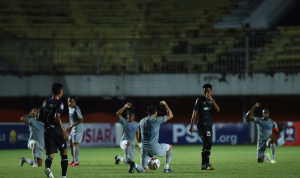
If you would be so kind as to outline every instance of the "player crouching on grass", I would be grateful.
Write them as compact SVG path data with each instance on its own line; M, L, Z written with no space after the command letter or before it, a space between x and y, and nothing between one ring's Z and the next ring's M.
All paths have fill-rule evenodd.
M256 108L260 107L261 103L256 103L254 106L246 115L247 118L256 123L257 127L258 134L257 147L257 157L258 163L263 163L266 158L268 163L276 163L275 158L275 152L276 146L275 142L280 135L278 131L278 128L276 122L270 119L269 116L269 110L267 109L263 109L261 118L252 116L252 114ZM272 158L271 160L270 155L268 152L266 155L266 147L267 147L271 149ZM273 129L276 134L277 135L272 135L272 131Z
M169 169L169 165L172 157L172 145L168 144L162 144L158 143L160 126L161 124L170 120L174 117L172 112L165 101L161 101L160 104L162 106L166 109L167 115L161 116L157 116L157 109L154 105L149 106L147 112L148 112L148 116L141 120L139 124L138 139L139 145L141 149L141 166L139 165L135 167L138 172L140 173L144 173L148 171L148 167L147 163L149 159L150 159L154 156L163 157L166 153L166 160L165 165L164 172L169 173L170 173L174 172Z
M84 130L82 122L83 122L83 117L79 108L76 104L77 100L75 96L71 95L68 99L69 115L69 117L70 123L66 129L67 131L70 130L71 130L71 132L69 136L70 147L71 153L73 160L67 165L72 166L79 166L79 144L81 143L83 136L83 132Z
M27 145L29 149L32 149L33 160L28 159L22 156L20 158L20 166L23 166L25 162L33 167L38 167L42 166L43 158L44 137L44 124L41 120L37 119L37 116L40 110L40 107L36 107L29 113L23 116L21 119L25 124L28 124L30 132L30 136L28 140L28 144ZM32 116L33 114L34 118L27 118L31 116Z
M120 143L120 148L124 150L124 154L125 158L117 156L115 156L116 165L117 163L118 165L120 160L121 161L126 164L136 164L132 161L134 161L135 153L135 140L137 136L137 130L138 126L137 125L134 121L135 115L132 111L130 113L129 108L133 107L131 103L127 103L126 105L119 110L116 114L117 118L122 125L123 129L123 134ZM127 110L127 120L120 115L125 111L126 108ZM133 173L133 170L129 169L128 173Z

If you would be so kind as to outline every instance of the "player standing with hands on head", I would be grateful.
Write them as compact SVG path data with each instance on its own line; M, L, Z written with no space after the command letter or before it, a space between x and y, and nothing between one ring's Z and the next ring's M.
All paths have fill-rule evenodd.
M57 153L57 148L60 150L62 174L62 178L66 178L67 169L68 165L67 149L67 144L68 136L65 130L61 121L61 116L63 112L64 106L63 102L59 100L63 94L63 85L55 82L52 86L53 97L44 101L42 107L40 111L39 117L41 117L44 122L44 127L45 129L44 136L46 152L47 157L45 161L45 165L46 169L45 172L48 178L54 178L50 168L51 168L52 161L54 157L54 153Z
M252 115L255 109L261 106L261 104L260 103L256 103L252 109L247 112L246 116L247 118L252 121L256 123L257 127L258 134L257 147L257 157L258 163L263 163L266 158L268 162L272 163L276 163L275 158L275 152L276 146L275 141L276 143L277 138L279 138L280 134L278 131L278 128L276 122L270 119L269 116L269 110L267 109L263 109L262 112L262 117L255 117ZM270 148L271 149L272 159L271 159L269 154L270 153L266 154L266 147ZM276 134L273 137L272 133L273 129Z
M211 94L213 92L211 84L206 84L204 85L203 86L203 91L204 95L198 98L197 99L194 108L189 131L192 133L194 132L194 128L193 128L196 118L198 118L197 127L199 135L201 138L203 142L202 154L202 163L201 170L215 170L215 169L209 162L212 144L212 137L213 115L213 107L217 112L221 112L219 107L212 97Z
M123 134L120 143L120 148L124 150L124 154L125 158L117 156L115 156L116 164L119 164L119 161L121 161L126 164L133 164L134 167L135 165L134 159L135 155L135 145L137 134L137 130L138 126L134 121L135 115L134 113L129 111L129 108L133 107L131 103L128 103L120 109L116 114L117 118L122 125L123 129ZM126 108L127 110L127 120L120 115L125 111ZM134 172L130 169L129 169L128 173L132 173Z
M143 173L148 171L148 167L147 163L149 159L150 159L154 156L163 157L166 153L166 160L165 165L164 172L169 173L170 173L174 172L169 169L169 165L172 157L172 145L166 144L162 144L158 143L159 137L159 132L160 126L161 124L170 120L174 117L172 112L165 101L160 101L160 105L164 106L167 112L167 115L161 116L157 116L157 109L156 107L152 105L148 107L148 116L141 120L139 124L139 133L138 140L139 144L141 143L140 148L141 146L141 162L142 166L139 166L135 167L139 173Z
M82 122L83 122L83 117L81 113L80 109L76 104L77 100L75 96L71 95L68 99L69 113L70 124L68 126L66 130L71 130L71 132L69 136L70 147L71 153L73 160L67 165L72 166L79 166L79 144L81 143L83 136L83 132L84 130Z
M30 132L30 137L29 137L27 145L29 149L32 149L33 160L28 159L22 156L20 158L20 166L23 166L25 162L33 167L38 167L42 166L43 157L44 137L44 123L40 120L37 119L38 114L40 110L40 107L36 107L29 113L23 116L21 119L25 124L28 124ZM28 118L33 115L35 117L33 118Z

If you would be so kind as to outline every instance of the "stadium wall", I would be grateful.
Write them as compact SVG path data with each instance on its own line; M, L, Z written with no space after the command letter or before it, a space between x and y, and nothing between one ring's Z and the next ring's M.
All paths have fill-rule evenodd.
M242 96L249 95L300 95L300 74L296 73L289 74L285 73L266 74L260 73L243 74L213 73L204 73L202 74L150 74L128 75L84 75L42 76L36 75L30 76L0 75L0 97L18 97L22 96L33 97L48 97L51 93L51 83L58 82L64 84L64 95L74 95L86 97L96 97L100 96L105 97L141 97L145 96L149 97L168 96L191 96L198 95L204 83L211 83L214 87L214 95L219 96L238 95Z

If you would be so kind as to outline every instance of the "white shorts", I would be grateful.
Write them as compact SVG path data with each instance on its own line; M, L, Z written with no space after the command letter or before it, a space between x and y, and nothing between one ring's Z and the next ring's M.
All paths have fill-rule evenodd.
M35 153L37 158L43 159L43 146L45 145L40 145L39 143L34 140L29 140L27 144L27 145L29 149L33 149L32 144L34 142L36 142L37 146L37 153Z
M147 163L149 159L150 159L154 156L163 157L170 148L170 145L168 144L158 144L158 148L153 150L146 150L142 149L141 152L141 163L142 167L148 167Z
M75 127L73 127L71 132L69 136L69 141L73 143L81 143L82 141L83 136L83 132L80 132L75 129Z
M257 158L259 158L265 155L266 153L266 149L267 147L270 148L269 141L272 139L269 139L263 142L261 142L259 143L258 141L257 146Z

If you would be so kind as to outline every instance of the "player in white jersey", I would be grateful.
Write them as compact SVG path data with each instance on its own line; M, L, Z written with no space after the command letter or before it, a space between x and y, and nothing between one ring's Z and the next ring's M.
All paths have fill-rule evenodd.
M276 146L275 141L276 143L277 138L279 138L280 134L278 131L278 128L276 122L270 119L269 116L269 110L267 109L263 109L262 112L262 116L264 117L256 117L252 116L252 114L256 108L260 107L261 103L256 103L254 106L246 115L247 118L256 123L257 127L258 134L257 147L257 157L258 163L263 163L266 158L268 163L276 163L275 158L275 152ZM272 158L271 160L270 155L268 152L266 155L266 147L270 148L271 150ZM272 135L272 131L274 131L276 135Z
M28 140L28 144L27 145L29 149L32 149L33 160L28 159L22 156L20 158L20 166L23 166L25 162L33 167L38 167L42 166L43 158L44 137L44 123L41 121L36 119L40 109L40 107L36 107L29 113L21 117L21 122L22 121L26 124L28 124L30 132L30 136ZM34 116L34 118L29 118L30 116Z
M79 108L76 104L77 99L76 98L76 97L72 95L68 98L69 114L70 123L69 126L68 125L67 130L71 130L71 132L69 136L70 147L71 149L71 153L73 160L67 165L72 166L79 166L79 145L82 141L83 135L83 130L84 132L82 121L83 123L83 117Z
M164 106L168 114L162 117L161 116L157 116L157 109L156 107L152 105L148 107L148 116L141 120L139 124L139 130L138 143L142 143L141 148L141 162L142 166L137 166L136 168L138 172L143 173L148 171L148 168L147 161L154 156L163 157L166 153L166 159L164 171L169 173L173 172L169 169L169 165L172 157L172 145L168 144L162 144L158 143L160 125L165 122L168 121L173 118L173 116L172 112L165 101L160 101L160 105Z
M132 110L128 111L130 110L128 109L132 107L132 103L127 103L126 105L119 110L116 114L117 118L122 125L123 129L123 134L120 143L120 148L124 150L124 154L125 158L119 156L115 156L116 164L119 164L119 160L126 164L134 164L135 150L135 145L137 134L137 130L138 126L137 125L134 121L135 115ZM127 119L123 118L121 115L125 110L126 108L127 110ZM135 172L131 169L129 169L128 173L132 173Z

